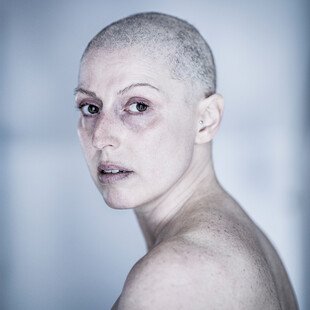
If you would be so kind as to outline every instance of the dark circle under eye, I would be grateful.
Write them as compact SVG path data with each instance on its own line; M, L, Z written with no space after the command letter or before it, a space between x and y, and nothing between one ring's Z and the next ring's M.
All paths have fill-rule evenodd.
M89 104L87 109L90 114L95 114L99 112L99 108L97 106Z
M143 103L137 102L136 108L139 112L143 112L147 110L146 109L149 107L147 105Z

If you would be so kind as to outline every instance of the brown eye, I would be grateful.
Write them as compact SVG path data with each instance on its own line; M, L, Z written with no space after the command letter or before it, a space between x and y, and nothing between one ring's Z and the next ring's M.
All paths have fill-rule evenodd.
M129 111L133 112L137 112L141 113L147 110L148 107L149 106L142 102L134 102L136 103L132 103L129 107Z
M90 104L86 104L80 107L81 112L82 110L83 115L88 116L94 115L99 113L99 107L95 106L97 105Z

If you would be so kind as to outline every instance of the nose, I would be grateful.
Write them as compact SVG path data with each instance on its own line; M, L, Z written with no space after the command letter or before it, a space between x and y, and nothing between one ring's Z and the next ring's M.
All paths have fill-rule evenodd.
M92 141L93 146L98 149L103 149L109 147L114 148L118 148L120 144L120 129L118 125L117 124L116 120L112 119L112 118L102 114L97 120L93 130Z

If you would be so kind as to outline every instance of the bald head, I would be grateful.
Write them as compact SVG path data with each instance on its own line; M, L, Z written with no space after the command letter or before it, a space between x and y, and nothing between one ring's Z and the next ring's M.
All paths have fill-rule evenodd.
M216 73L214 61L211 50L206 42L197 29L185 21L169 15L158 13L139 13L125 18L115 22L102 29L89 43L82 56L82 60L92 51L102 49L111 52L123 49L134 48L144 55L160 61L169 68L172 78L191 83L191 85L203 92L205 96L215 93L216 89Z

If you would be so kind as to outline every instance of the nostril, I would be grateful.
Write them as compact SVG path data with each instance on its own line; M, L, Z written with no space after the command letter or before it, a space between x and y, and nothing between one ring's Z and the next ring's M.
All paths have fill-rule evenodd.
M111 137L94 137L92 142L93 146L97 148L98 149L102 149L109 146L111 147L115 147L116 145L115 139Z
M95 132L92 139L92 144L94 147L98 149L102 149L106 147L114 147L114 148L118 147L119 143L117 137L105 133Z

